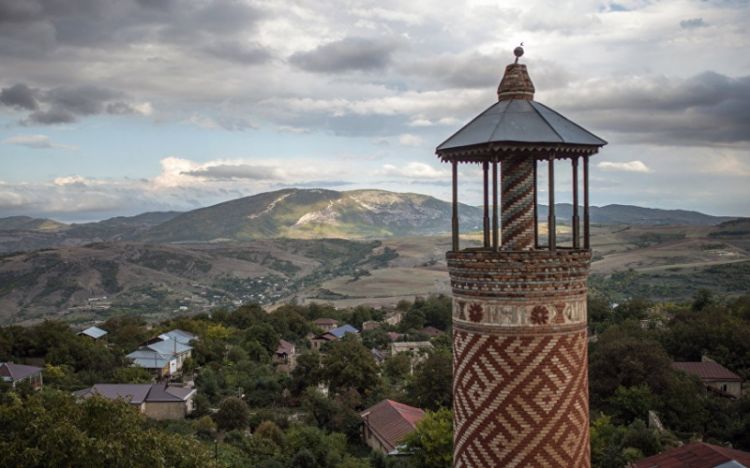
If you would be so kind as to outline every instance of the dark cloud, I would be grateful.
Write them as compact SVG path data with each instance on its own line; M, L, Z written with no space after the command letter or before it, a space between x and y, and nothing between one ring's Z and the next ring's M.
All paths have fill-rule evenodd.
M25 125L41 124L46 125L70 123L75 121L80 117L107 113L120 115L138 112L132 105L126 102L124 93L105 88L92 86L59 87L46 90L34 89L23 83L18 83L10 87L0 90L0 100L4 105L31 112L20 122Z
M34 95L34 91L26 85L22 83L18 83L8 88L3 88L0 92L0 102L8 106L19 109L23 109L32 111L38 109L38 104Z
M45 111L37 111L30 114L22 123L29 125L38 124L49 125L71 123L75 121L76 117L66 110L55 108Z
M105 107L105 103L110 100L121 97L122 93L103 88L91 86L80 86L76 87L67 87L55 88L47 92L44 100L48 102L54 109L64 110L73 114L84 116L102 113Z
M680 27L684 29L692 29L709 26L702 18L693 18L681 21L680 22Z
M750 142L750 76L733 78L713 72L705 72L685 80L668 79L661 77L653 77L624 84L612 83L601 83L588 93L578 94L574 100L563 104L565 108L579 114L588 115L598 128L617 132L633 134L638 140L662 144L701 144Z
M327 73L335 73L345 71L383 69L390 63L392 54L397 48L396 41L388 39L374 39L350 37L322 45L310 51L294 53L288 60L293 64L308 71Z
M244 164L240 165L233 165L226 164L222 165L217 165L192 171L181 172L182 174L213 179L238 179L261 180L278 180L282 178L277 168Z
M260 46L228 47L224 42L231 44L253 31L258 21L264 15L257 7L238 1L204 2L181 2L170 0L1 0L0 8L0 54L17 56L70 55L75 54L75 48L106 49L126 48L136 44L160 42L170 44L189 51L200 51L224 59L237 60L244 63L264 57Z

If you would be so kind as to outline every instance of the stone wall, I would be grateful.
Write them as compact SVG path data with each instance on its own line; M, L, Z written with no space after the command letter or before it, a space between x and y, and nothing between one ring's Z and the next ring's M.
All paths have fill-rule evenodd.
M590 467L587 364L586 287L590 252L585 250L559 249L553 252L546 250L495 252L485 250L450 252L446 255L453 289L454 397L454 467L531 467L535 466Z

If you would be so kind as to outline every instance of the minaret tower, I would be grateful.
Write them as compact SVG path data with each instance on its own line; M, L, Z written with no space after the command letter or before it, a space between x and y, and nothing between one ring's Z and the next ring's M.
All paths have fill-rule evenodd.
M436 148L439 159L452 165L453 196L452 249L446 254L453 293L453 355L454 467L558 467L575 468L590 467L587 348L587 277L590 263L588 161L606 142L546 106L533 100L535 90L525 65L517 63L524 51L520 46L513 51L517 60L506 68L497 92L499 100ZM461 249L459 243L458 188L458 164L477 163L483 170L484 204L483 247ZM572 241L563 247L556 242L554 167L563 163L572 173ZM548 231L544 245L540 244L537 217L537 169L541 162L548 172ZM579 216L579 164L582 168L583 204L583 233ZM501 192L499 223L498 218L498 186Z

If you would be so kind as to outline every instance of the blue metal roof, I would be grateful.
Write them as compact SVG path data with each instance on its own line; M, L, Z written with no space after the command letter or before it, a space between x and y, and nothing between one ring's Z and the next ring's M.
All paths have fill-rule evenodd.
M81 334L86 335L94 339L98 339L107 334L108 334L108 332L102 329L95 326L92 326L78 333Z
M350 333L358 334L359 330L349 324L345 324L341 326L333 329L326 333L328 333L337 337L338 338L342 338L345 334Z
M175 340L170 339L168 340L160 341L149 344L146 346L147 348L162 354L168 355L171 354L179 354L188 351L192 349L192 347L181 343Z
M510 99L497 102L484 111L436 148L437 152L490 143L517 143L592 146L600 147L608 143L545 105L534 101L522 99Z

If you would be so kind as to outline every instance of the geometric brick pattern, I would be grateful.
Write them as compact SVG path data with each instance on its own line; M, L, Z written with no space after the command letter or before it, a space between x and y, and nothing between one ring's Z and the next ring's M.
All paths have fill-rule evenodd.
M453 292L453 353L454 467L590 467L588 398L586 282L591 254L588 250L559 248L555 251L539 250L494 252L485 250L448 252L447 257Z
M502 205L502 250L513 251L522 251L534 249L534 178L533 174L535 161L523 155L506 158L502 163L501 183Z
M590 467L589 451L587 355L586 328L574 332L513 335L481 334L454 329L454 404L454 467Z

